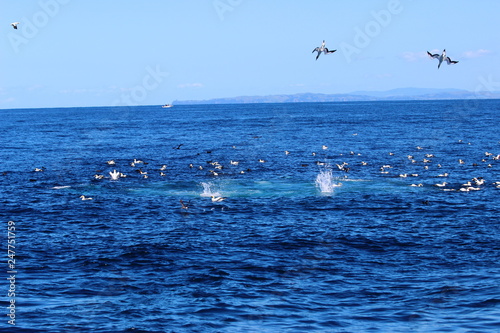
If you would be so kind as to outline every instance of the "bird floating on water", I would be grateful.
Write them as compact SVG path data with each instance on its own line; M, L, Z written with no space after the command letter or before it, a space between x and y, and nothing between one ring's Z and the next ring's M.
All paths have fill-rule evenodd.
M439 60L438 69L439 69L443 61L446 61L448 65L458 63L458 61L453 61L447 56L446 55L446 50L444 49L441 55L437 54L433 54L428 51L427 52L428 55L432 58L437 59Z
M12 25L11 26L15 29L17 30L18 29L17 26L21 23L19 22L14 22L10 24Z
M213 202L221 202L227 198L221 197L211 196L212 203Z
M84 196L85 195L81 195L80 198L80 199L84 201L93 200L93 198Z
M337 51L335 50L330 51L329 49L325 47L325 40L323 40L321 47L316 47L311 53L318 52L318 53L316 57L316 61L317 60L322 52L325 54L333 53Z

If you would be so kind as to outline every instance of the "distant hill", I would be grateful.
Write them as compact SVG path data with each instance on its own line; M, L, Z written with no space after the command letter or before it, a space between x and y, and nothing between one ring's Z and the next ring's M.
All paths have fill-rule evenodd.
M361 91L344 94L301 93L285 95L249 96L244 96L203 100L197 100L175 101L172 103L177 105L188 104L233 104L256 103L289 103L312 102L334 102L357 101L403 100L435 100L458 99L500 99L500 92L482 92L476 93L465 90L455 89L408 88L400 88L386 91Z

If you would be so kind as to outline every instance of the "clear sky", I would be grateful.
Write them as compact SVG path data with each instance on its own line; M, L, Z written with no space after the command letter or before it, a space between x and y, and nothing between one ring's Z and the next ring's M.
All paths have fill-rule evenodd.
M500 90L500 44L499 29L500 1L496 0L431 0L313 0L301 1L279 0L116 0L0 0L0 108L76 106L165 104L177 100L197 100L237 96L304 93L344 93L363 90L385 90L407 87L430 88L455 88L476 91ZM426 51L441 52L445 47L451 59L460 61L457 65L437 67L438 61L427 58ZM321 56L317 61L311 51L325 39L328 49L337 49L336 53ZM11 26L11 22L20 22L17 31Z

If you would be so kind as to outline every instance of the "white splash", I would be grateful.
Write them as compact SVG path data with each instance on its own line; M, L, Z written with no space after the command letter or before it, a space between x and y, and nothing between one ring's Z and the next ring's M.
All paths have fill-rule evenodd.
M219 197L222 195L217 191L213 192L212 188L213 184L214 183L208 182L201 182L201 184L203 187L203 191L200 195L200 196L205 197L210 197L214 196Z
M332 170L330 169L329 165L325 165L325 169L320 170L320 172L317 176L315 182L316 185L322 193L333 193L335 187L339 187L343 185L340 183L334 183L334 178L332 174Z
M52 189L56 189L56 190L60 189L64 189L71 188L71 186L55 186L53 187L52 188Z

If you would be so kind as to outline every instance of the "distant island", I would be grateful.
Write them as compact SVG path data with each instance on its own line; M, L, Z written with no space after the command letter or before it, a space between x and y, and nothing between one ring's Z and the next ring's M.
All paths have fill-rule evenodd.
M315 102L337 102L360 101L380 101L403 100L436 100L459 99L500 99L500 91L491 92L487 91L473 92L465 90L455 89L410 88L401 88L385 91L363 91L353 92L346 94L296 93L298 94L290 94L259 96L244 96L203 100L189 100L181 101L177 100L172 103L179 105L198 104L233 104L256 103L292 103Z

